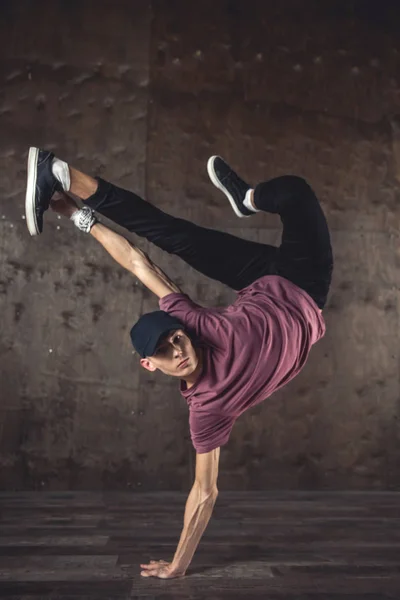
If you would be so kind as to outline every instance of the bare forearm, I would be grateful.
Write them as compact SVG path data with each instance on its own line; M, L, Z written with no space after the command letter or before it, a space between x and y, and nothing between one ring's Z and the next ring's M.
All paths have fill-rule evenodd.
M141 261L135 265L133 272L148 289L158 296L161 297L169 293L175 292L180 293L181 289L156 265L148 258Z
M122 266L134 274L147 288L160 297L172 292L181 292L180 288L173 282L168 277L158 266L153 263L146 253L126 240L125 238L97 222L91 229L92 236L99 241L112 257Z
M96 223L91 229L90 233L107 251L121 266L132 272L137 262L141 257L141 250L126 240L125 238L99 223Z
M211 517L216 500L218 494L212 493L203 500L202 497L200 487L195 483L189 495L186 505L184 519L184 527L180 539L172 564L177 571L185 572L189 565L192 559L199 542Z

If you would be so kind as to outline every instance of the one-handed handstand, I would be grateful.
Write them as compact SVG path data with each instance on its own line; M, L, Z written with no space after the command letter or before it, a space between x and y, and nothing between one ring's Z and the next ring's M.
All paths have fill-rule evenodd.
M282 242L279 248L249 241L170 216L135 194L117 187L99 178L94 179L72 168L49 152L31 148L29 153L26 211L28 229L33 236L42 231L43 213L49 207L71 219L83 231L91 233L119 264L131 272L159 298L160 311L143 314L131 330L132 344L140 357L140 365L150 371L161 370L164 374L180 378L180 391L188 403L191 438L196 452L196 469L195 480L186 504L183 530L172 562L156 561L141 566L143 576L170 578L184 576L210 518L218 495L217 482L220 447L227 443L234 423L243 412L261 402L296 376L304 366L311 348L325 333L325 324L321 314L330 286L333 262L328 226L316 196L304 179L294 176L282 176L252 187L244 181L218 156L211 157L206 165L213 184L225 194L238 217L249 217L260 211L279 214L283 224ZM96 220L95 210L132 232L147 239L168 253L175 254L200 272L236 290L239 295L233 304L222 309L201 307L193 301L141 250ZM81 210L65 192L70 192L83 200L85 205ZM54 192L60 192L61 199L52 200Z

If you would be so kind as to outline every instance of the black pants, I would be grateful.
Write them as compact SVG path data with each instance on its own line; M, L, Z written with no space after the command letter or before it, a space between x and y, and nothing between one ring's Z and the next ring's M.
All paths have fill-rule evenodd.
M333 271L333 259L329 232L325 217L316 196L304 179L294 176L282 176L257 185L254 194L254 201L257 208L267 212L279 214L283 224L282 242L279 248L242 239L227 233L202 227L182 219L167 214L133 193L117 187L99 178L98 191L84 202L108 218L132 232L145 238L170 254L175 254L204 275L223 283L237 291L247 286L264 275L273 274L285 277L306 291L322 309L325 304Z

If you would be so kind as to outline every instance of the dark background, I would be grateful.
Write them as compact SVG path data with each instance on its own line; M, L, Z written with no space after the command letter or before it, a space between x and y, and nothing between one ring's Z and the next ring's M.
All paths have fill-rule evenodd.
M279 219L262 213L242 223L207 178L205 165L210 154L222 154L251 184L286 172L305 176L319 195L331 229L335 258L334 280L326 309L327 335L313 349L306 368L292 383L238 420L229 443L221 452L219 489L400 489L399 432L399 334L400 12L395 2L285 0L280 2L242 1L60 1L0 1L0 29L0 395L0 489L90 489L187 490L193 479L194 454L188 431L188 411L175 379L143 370L131 350L128 331L140 314L159 308L156 297L114 263L97 243L54 215L46 213L44 235L31 239L23 219L27 152L30 145L45 147L84 171L136 191L168 213L251 239L277 244L280 234ZM196 273L177 257L165 255L139 237L135 240L193 299L206 306L222 306L234 300L236 293Z

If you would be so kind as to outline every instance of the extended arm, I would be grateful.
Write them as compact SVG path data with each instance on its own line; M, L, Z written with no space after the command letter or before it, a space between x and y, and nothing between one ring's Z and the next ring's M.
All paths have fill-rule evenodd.
M211 517L218 494L217 484L218 468L220 453L220 447L208 453L196 455L196 472L195 481L186 504L184 519L184 525L180 540L172 562L172 567L177 569L178 572L185 572L190 563L201 538Z
M153 576L167 578L183 576L189 566L196 549L210 519L218 494L217 483L220 447L207 453L196 455L196 470L195 481L186 503L184 519L184 525L173 561L169 564L164 561L154 561L148 565L142 564L142 576Z
M122 236L116 233L100 223L96 223L91 230L91 235L100 242L112 257L123 267L134 274L147 287L160 298L161 298L173 292L181 292L180 288L168 278L166 274L156 265L151 260L147 254L129 242ZM69 218L78 208L74 200L65 193L60 193L57 200L53 199L51 202L51 208L56 212Z
M173 292L181 292L181 289L173 282L168 277L158 266L153 263L147 254L118 234L101 224L97 223L91 228L91 235L98 241L99 241L108 252L119 264L134 274L148 289L161 298Z

